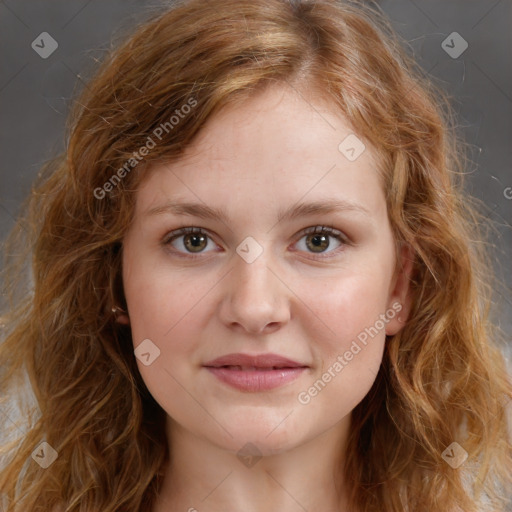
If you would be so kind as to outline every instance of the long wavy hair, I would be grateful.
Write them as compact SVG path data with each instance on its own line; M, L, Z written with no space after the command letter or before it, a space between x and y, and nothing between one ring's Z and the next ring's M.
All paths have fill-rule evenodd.
M44 166L6 247L3 277L5 315L1 318L2 332L0 385L5 422L0 490L4 512L61 510L67 512L149 512L159 491L168 457L164 412L151 396L138 371L129 327L115 322L112 306L126 307L121 276L122 239L132 220L135 195L149 163L177 160L211 116L227 105L238 105L270 84L286 84L300 93L322 96L380 153L389 218L397 245L407 244L415 251L411 287L412 309L403 331L387 337L381 369L369 393L354 410L344 470L352 507L359 512L439 512L503 510L512 481L512 451L506 413L512 390L500 342L491 322L492 284L481 217L464 194L462 180L465 162L447 99L426 79L378 9L336 0L193 0L177 2L152 16L109 53L72 108L65 152ZM57 458L45 469L35 462L45 440L56 452ZM458 469L445 461L463 448L469 456ZM15 400L23 418L18 422L5 405ZM27 385L31 385L36 402L20 398ZM150 138L156 143L142 158L137 157ZM184 111L175 127L168 120Z

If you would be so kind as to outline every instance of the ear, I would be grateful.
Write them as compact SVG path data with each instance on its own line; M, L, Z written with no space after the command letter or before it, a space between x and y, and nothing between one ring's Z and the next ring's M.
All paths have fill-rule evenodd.
M123 325L130 325L130 320L128 314L119 314L116 318L116 322Z
M122 274L122 269L116 273L113 280L110 291L111 295L110 298L112 306L111 312L115 318L115 322L122 325L130 325L130 319L127 310L128 310L124 293ZM118 247L117 251L119 252L117 254L120 258L120 248Z
M410 284L413 268L415 252L409 244L404 244L400 249L398 256L398 260L395 274L390 287L390 292L388 302L388 307L397 313L386 325L386 335L393 335L400 331L404 326L409 315L412 303Z

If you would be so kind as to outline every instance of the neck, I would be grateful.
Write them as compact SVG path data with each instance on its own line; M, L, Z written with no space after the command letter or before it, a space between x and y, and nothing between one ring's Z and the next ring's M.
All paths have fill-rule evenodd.
M197 437L167 417L170 452L169 463L158 500L153 512L171 512L177 510L184 511L233 512L241 510L245 512L265 512L269 510L279 510L283 512L299 512L311 510L323 510L331 512L345 512L346 508L346 493L343 478L343 463L350 418L345 418L328 430L292 449L278 453L259 453L251 456L249 447L237 453L218 446L206 439Z

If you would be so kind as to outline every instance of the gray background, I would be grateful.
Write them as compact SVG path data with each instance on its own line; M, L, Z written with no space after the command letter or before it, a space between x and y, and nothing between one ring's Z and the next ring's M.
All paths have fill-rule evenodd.
M0 170L0 240L4 239L41 165L65 148L64 130L67 112L74 92L81 88L94 69L95 63L117 38L127 34L150 13L161 6L163 2L136 0L54 0L40 1L18 0L0 0L0 151L2 156ZM508 290L512 280L508 269L512 236L511 225L511 210L512 182L511 168L512 158L512 57L511 53L512 0L387 0L379 2L397 31L408 41L409 47L427 75L434 77L452 97L462 135L470 145L471 162L467 183L468 192L484 201L498 229L493 241L501 266L498 271ZM30 45L43 32L48 32L58 43L58 49L46 59L41 58ZM448 56L441 43L453 32L458 32L468 43L468 49L456 59ZM512 332L512 307L509 293L498 300L501 309L498 317L504 332Z

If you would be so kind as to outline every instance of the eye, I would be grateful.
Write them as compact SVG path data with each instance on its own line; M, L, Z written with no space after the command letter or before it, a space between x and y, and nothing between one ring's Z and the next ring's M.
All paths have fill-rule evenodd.
M304 245L305 249L301 249L307 251L311 250L315 254L326 254L337 253L349 244L347 237L341 232L330 226L317 226L303 230L301 234L303 235L297 243L300 243L304 238L305 242ZM328 238L335 238L339 245L332 250L328 251L326 250L332 245ZM332 256L320 256L320 258L330 257Z
M318 255L318 259L330 257L322 254L337 253L350 243L346 236L341 232L330 226L316 226L305 229L300 233L301 237L296 244L299 244L304 238L305 242L304 247L298 249ZM171 246L174 250L172 251L185 257L194 258L197 253L212 252L204 250L214 243L208 233L201 228L197 227L185 227L174 231L165 236L161 243L165 246ZM336 239L339 245L332 250L327 251L332 245L330 238ZM208 241L212 241L211 245Z
M208 241L211 240L208 234L200 228L194 227L187 227L176 230L170 233L163 239L162 243L166 246L170 245L179 253L185 252L191 254L191 255L204 252L209 252L204 250L209 245Z

